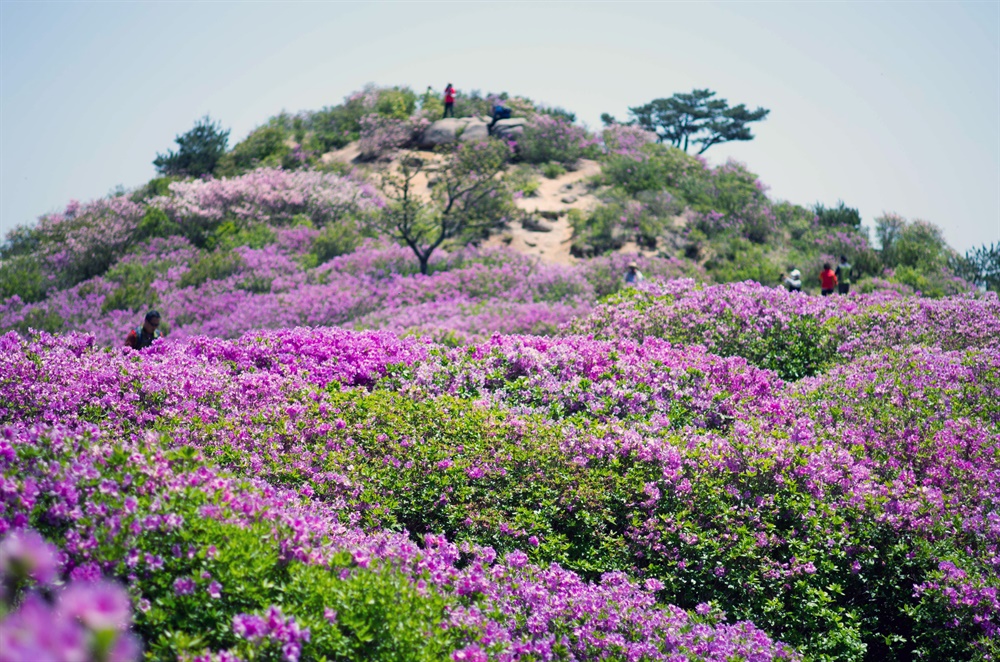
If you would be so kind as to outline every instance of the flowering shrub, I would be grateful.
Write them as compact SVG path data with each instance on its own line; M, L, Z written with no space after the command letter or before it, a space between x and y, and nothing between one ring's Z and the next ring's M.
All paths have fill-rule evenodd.
M930 657L951 657L973 645L987 653L997 620L991 529L983 515L995 500L995 441L1000 419L1000 359L991 326L997 300L883 301L845 321L844 366L788 387L769 370L658 340L504 337L453 350L390 334L303 330L253 333L236 342L199 338L158 344L143 353L95 350L87 337L4 337L0 419L8 424L3 515L37 527L61 546L74 572L93 564L128 581L139 601L137 629L150 645L177 652L184 637L159 638L166 631L186 632L208 618L214 634L185 649L239 655L254 650L304 659L338 648L371 660L394 646L420 657L484 654L501 659L517 650L552 651L549 632L563 632L578 656L696 650L694 622L720 604L736 620L749 620L817 657L848 659L894 654L897 634ZM727 306L761 322L808 297L767 298L729 285L689 292L674 284L676 300L713 296L715 319ZM923 333L911 322L903 338L888 320L924 314L923 324L967 351L890 349ZM732 652L753 640L768 660L781 650L746 624L733 630L713 619L705 635ZM610 600L637 600L636 625L578 619L578 606L606 610ZM533 590L552 597L543 613L519 611ZM655 625L680 628L681 641L667 645ZM454 625L430 638L418 634L444 619ZM638 315L662 318L657 301L649 301ZM924 411L906 405L918 391L929 401ZM864 343L864 355L847 347L853 338ZM949 331L939 328L947 318L962 320ZM940 533L959 520L961 535ZM919 439L907 431L923 420ZM372 626L386 634L366 640ZM484 614L512 614L496 622Z
M44 540L36 531L29 529L17 529L8 532L0 543L0 660L106 660L110 662L130 662L139 658L140 650L139 642L128 630L132 617L129 595L119 585L90 577L71 579L67 585L59 581L61 570L58 549ZM53 600L46 600L45 592L55 596Z
M688 344L700 344L723 356L740 355L755 365L775 370L789 380L823 371L831 363L865 353L908 344L936 345L953 350L972 346L998 348L998 340L988 321L1000 313L1000 302L994 297L932 300L900 297L887 293L858 297L811 297L750 283L736 283L702 287L689 280L679 280L664 284L651 284L628 290L618 298L596 308L589 318L576 321L571 327L573 332L593 334L602 337L642 339L651 336Z
M552 161L570 165L578 159L596 156L598 143L597 139L589 135L585 129L561 118L546 114L537 114L532 117L523 134L518 140L518 153L520 158L529 163L546 163Z
M143 353L95 351L86 336L40 337L28 343L12 335L3 337L4 424L0 472L4 479L0 528L18 520L34 524L62 548L71 576L91 576L98 568L127 580L136 606L136 627L153 655L219 659L271 655L290 660L339 655L349 659L437 659L482 654L494 659L645 656L657 660L681 653L705 659L794 658L792 652L747 623L726 624L706 606L690 613L655 603L659 582L634 580L614 571L591 583L556 564L537 564L516 547L502 554L473 542L454 544L437 535L408 537L387 531L364 532L351 523L370 509L319 495L315 487L356 482L334 469L307 481L272 469L298 427L308 436L346 429L340 389L394 379L393 366L414 365L428 355L426 345L381 334L293 332L264 335L237 343L197 339L185 344L159 345ZM244 458L251 460L253 477L240 477ZM38 389L44 373L59 383ZM125 394L137 386L144 394L135 399ZM215 431L231 441L227 450Z
M329 224L350 215L380 208L383 203L373 187L337 175L311 171L290 172L271 168L262 168L238 177L209 180L194 180L169 184L171 195L154 198L149 204L163 209L190 236L196 231L212 228L228 217L242 222L259 221L277 225L289 223L296 215L306 215L316 225Z
M657 136L635 125L612 124L603 131L603 139L605 148L608 154L626 157L635 161L645 161L649 156L641 150L643 146L657 141Z
M412 138L413 132L405 120L382 116L375 114L370 114L363 117L360 122L360 141L359 146L361 157L365 160L373 161L391 156L394 151L408 143Z

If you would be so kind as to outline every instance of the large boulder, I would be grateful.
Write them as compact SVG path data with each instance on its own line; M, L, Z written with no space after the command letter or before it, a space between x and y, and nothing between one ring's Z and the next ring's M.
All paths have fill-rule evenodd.
M525 230L533 232L550 232L553 230L553 226L549 223L532 215L526 215L521 221L522 226Z
M499 120L493 125L492 134L495 137L505 139L515 139L523 133L527 120L523 118L512 118L508 119Z
M459 140L466 142L474 142L484 140L489 137L489 132L488 125L485 121L474 119L466 124L464 129L459 136Z
M459 127L468 122L463 123L460 119L454 118L445 118L436 121L429 125L424 131L419 142L421 148L432 148L439 145L452 143L456 141Z

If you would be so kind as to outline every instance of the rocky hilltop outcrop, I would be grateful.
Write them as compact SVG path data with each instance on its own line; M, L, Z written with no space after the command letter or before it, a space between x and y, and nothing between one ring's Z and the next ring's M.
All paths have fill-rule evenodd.
M458 141L476 141L485 139L491 135L490 124L488 120L480 117L466 117L462 118L445 118L435 121L426 128L419 139L419 147L428 149L441 145L454 143ZM513 118L496 121L491 134L499 138L515 138L523 133L527 121L523 118Z

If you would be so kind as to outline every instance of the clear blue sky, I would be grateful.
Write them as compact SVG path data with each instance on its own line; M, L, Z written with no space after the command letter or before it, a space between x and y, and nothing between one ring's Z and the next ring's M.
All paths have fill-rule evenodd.
M755 127L755 141L714 147L706 154L713 163L733 157L747 163L771 188L772 197L804 204L842 200L859 209L866 224L885 210L933 221L958 250L1000 240L1000 3L910 2L751 3L413 2L57 2L0 0L0 232L62 207L71 199L102 197L119 184L133 188L155 175L151 160L206 112L232 129L230 145L280 110L297 111L335 104L367 82L441 88L450 81L461 89L504 90L574 111L594 128L602 111L625 118L628 106L706 86L731 102L771 108L770 118Z

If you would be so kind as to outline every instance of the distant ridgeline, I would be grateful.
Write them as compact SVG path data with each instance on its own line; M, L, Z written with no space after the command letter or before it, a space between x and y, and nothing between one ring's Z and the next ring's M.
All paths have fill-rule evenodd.
M630 255L640 257L645 276L690 276L705 282L755 281L780 286L782 275L799 268L806 292L818 290L820 268L845 254L852 266L853 291L889 290L938 297L998 287L998 247L983 247L961 257L946 245L937 226L888 214L874 220L876 250L857 211L845 205L805 207L767 198L766 187L741 163L710 167L697 154L725 141L753 139L748 124L765 119L767 110L732 106L703 89L632 108L628 123L604 115L605 128L596 134L577 124L573 113L505 94L459 93L447 120L439 91L369 87L323 110L275 116L230 149L229 132L206 116L154 162L162 175L135 190L67 208L9 232L1 250L4 276L0 281L0 329L88 330L109 343L146 308L163 307L165 326L231 336L256 326L335 324L419 328L429 316L470 319L490 308L483 292L512 291L497 298L496 321L455 332L462 338L501 329L546 332L587 310L598 298L616 290ZM576 169L586 159L598 161L597 175L581 182L597 205L556 211L571 229L570 251L582 261L574 267L539 266L507 250L464 250L517 223L530 230L550 229L515 204L536 194L542 181ZM444 285L445 273L482 264L478 287L463 283L458 294ZM445 307L408 325L376 312L433 305ZM518 325L502 305L535 307ZM413 285L417 271L442 280L440 286ZM349 278L366 280L367 286L352 284L339 299L331 293ZM366 304L348 296L361 291L380 295ZM499 105L511 119L494 120Z

